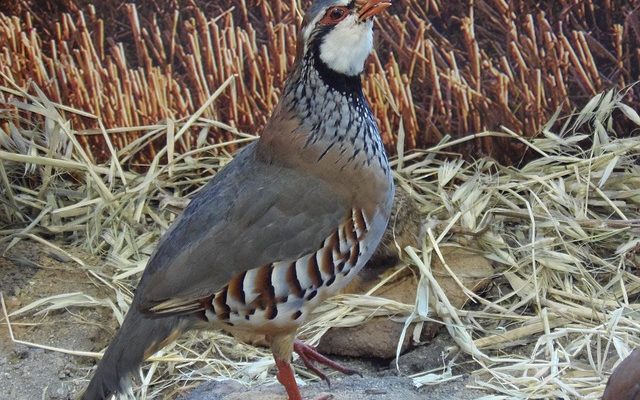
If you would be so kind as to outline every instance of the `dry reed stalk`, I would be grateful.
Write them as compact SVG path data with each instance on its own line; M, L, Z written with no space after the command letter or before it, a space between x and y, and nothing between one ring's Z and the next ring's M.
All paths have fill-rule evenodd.
M380 44L367 69L365 88L389 149L394 151L399 127L402 123L406 149L421 148L438 143L445 134L458 137L505 126L528 137L536 133L560 106L566 114L600 91L613 87L622 88L640 78L640 45L638 0L584 1L529 1L481 0L468 7L456 2L399 0L392 10L393 16L378 20ZM0 16L0 71L23 88L32 80L53 100L99 116L107 128L149 125L168 119L179 120L199 109L213 90L234 74L241 78L207 113L210 118L222 120L244 132L258 133L276 103L283 80L294 59L295 37L302 17L295 1L258 2L226 0L212 3L195 0L180 8L170 0L155 0L147 5L106 2L85 8L73 0L62 3L23 0ZM504 160L518 161L525 147L497 138L486 137L461 149L470 155L490 154ZM83 137L95 158L104 159L109 153L102 136ZM80 131L97 129L95 121L69 114L75 127ZM148 165L163 141L156 141L135 160ZM111 139L119 150L138 137L134 131ZM225 130L211 129L209 143L223 142L231 138ZM640 107L640 87L627 92L627 102L633 107ZM187 146L199 134L193 131L180 145Z

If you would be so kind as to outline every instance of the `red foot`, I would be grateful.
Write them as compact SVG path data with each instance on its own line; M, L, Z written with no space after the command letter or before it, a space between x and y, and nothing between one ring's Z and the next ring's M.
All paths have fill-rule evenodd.
M296 382L292 366L289 362L277 359L275 359L276 365L278 369L277 376L278 381L283 385L287 393L289 400L302 400L302 397Z
M312 346L306 344L299 340L294 340L294 350L300 357L306 367L326 382L329 387L331 386L329 378L312 363L314 361L320 364L322 364L332 369L348 375L358 374L361 378L362 376L358 371L347 368L336 362L326 357L318 352L317 349Z

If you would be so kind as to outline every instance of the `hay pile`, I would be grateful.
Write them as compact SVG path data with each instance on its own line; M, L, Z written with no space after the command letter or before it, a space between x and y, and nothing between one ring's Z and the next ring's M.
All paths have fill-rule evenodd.
M389 151L395 150L400 126L406 132L403 139L406 149L423 148L437 144L447 134L456 138L504 125L526 137L537 134L559 106L567 114L599 92L615 87L620 89L640 79L640 34L638 30L640 0L580 1L560 0L529 1L483 0L469 2L396 0L390 15L378 20L379 46L366 69L365 90L378 119ZM198 0L187 1L157 0L128 4L118 1L89 2L85 0L20 0L7 5L0 14L0 84L8 86L11 81L26 89L30 80L36 83L51 100L99 116L107 128L133 127L152 124L165 119L178 120L192 115L224 81L236 75L233 87L204 112L207 117L223 121L243 132L257 132L267 119L294 58L295 39L301 20L300 10L310 1ZM464 152L473 155L490 154L499 159L517 161L525 148L514 141L486 136L463 147ZM100 134L81 136L80 142L91 147L91 154L102 162L111 156L106 142ZM133 129L111 138L114 146L121 149L144 134ZM78 131L99 129L95 120L78 114L68 116ZM136 162L149 163L163 143L151 141L149 148L137 155ZM209 141L220 143L233 139L225 129L213 129ZM640 88L628 91L625 101L636 109L640 104ZM185 135L183 151L192 147L200 132L194 130ZM618 130L631 130L629 123Z
M640 136L617 137L615 120L627 119L640 127L640 116L622 101L625 93L609 92L595 96L582 111L567 117L554 116L542 130L542 136L527 142L514 132L483 132L476 137L500 137L520 141L540 157L520 168L506 167L486 157L471 163L444 151L468 138L443 142L430 150L401 153L393 162L398 185L408 190L424 214L426 238L421 249L407 248L407 262L420 270L421 278L415 304L392 303L375 297L375 290L366 296L347 295L332 299L304 329L304 336L315 343L328 326L354 326L372 315L386 315L408 322L442 320L458 345L451 352L471 355L477 363L477 385L509 396L530 398L567 397L597 398L613 365L640 344ZM98 131L108 145L110 159L96 164L78 140L82 136L69 121L79 115L102 127L98 117L52 102L34 85L31 95L15 87L0 87L0 102L12 98L10 107L0 111L0 172L0 236L9 247L20 240L37 240L62 255L66 252L56 244L81 247L104 257L105 265L89 265L68 254L110 297L101 299L63 293L11 312L10 319L29 318L31 311L90 306L109 307L120 322L131 300L132 290L156 242L188 199L231 158L227 149L256 139L205 116L204 110L234 83L230 79L186 121ZM143 382L153 384L137 396L154 396L170 386L226 376L253 384L275 379L267 372L273 363L267 351L238 343L219 332L190 334L152 359L144 371ZM446 244L476 249L494 262L499 272L490 291L481 297L461 288L476 303L463 309L453 309L429 270L431 259L441 258L440 247ZM145 174L124 169L124 164L154 140L163 142ZM418 386L453 378L456 357L442 369L413 376ZM204 138L211 127L225 129L234 140L211 146ZM140 138L119 151L112 146L113 139L132 131L139 132ZM195 142L186 142L183 137L190 129L202 133ZM86 356L99 356L79 349L56 349ZM405 334L419 336L419 332L410 331Z

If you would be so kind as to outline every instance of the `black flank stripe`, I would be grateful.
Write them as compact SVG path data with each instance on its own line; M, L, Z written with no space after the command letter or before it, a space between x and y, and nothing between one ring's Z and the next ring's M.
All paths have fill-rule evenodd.
M241 275L241 279L238 279L239 283L239 292L238 290L239 297L241 304L246 304L246 295L244 291L244 280L246 277L246 271L243 271Z
M309 258L308 263L308 273L312 283L313 288L317 288L321 286L323 282L321 274L315 255Z
M275 319L278 313L277 305L275 304L271 304L270 307L268 307L266 311L265 316L268 320L272 320Z
M269 301L273 303L274 302L276 301L275 296L275 288L273 284L273 272L274 268L273 264L268 265L268 270L266 282L267 283L266 290L266 294L268 297Z
M313 290L306 298L307 301L309 301L313 299L317 294L317 290Z
M286 277L286 281L288 285L289 289L291 293L299 298L302 298L304 294L303 290L298 279L296 270L296 266L295 261L288 266Z
M303 313L299 310L297 311L292 315L292 319L295 320L297 320L302 314Z

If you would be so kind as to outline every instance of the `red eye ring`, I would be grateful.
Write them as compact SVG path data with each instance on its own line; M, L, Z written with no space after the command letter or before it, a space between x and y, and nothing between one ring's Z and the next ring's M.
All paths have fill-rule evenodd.
M344 6L336 6L328 8L324 16L320 21L321 24L332 25L336 24L341 21L349 15L349 9Z

